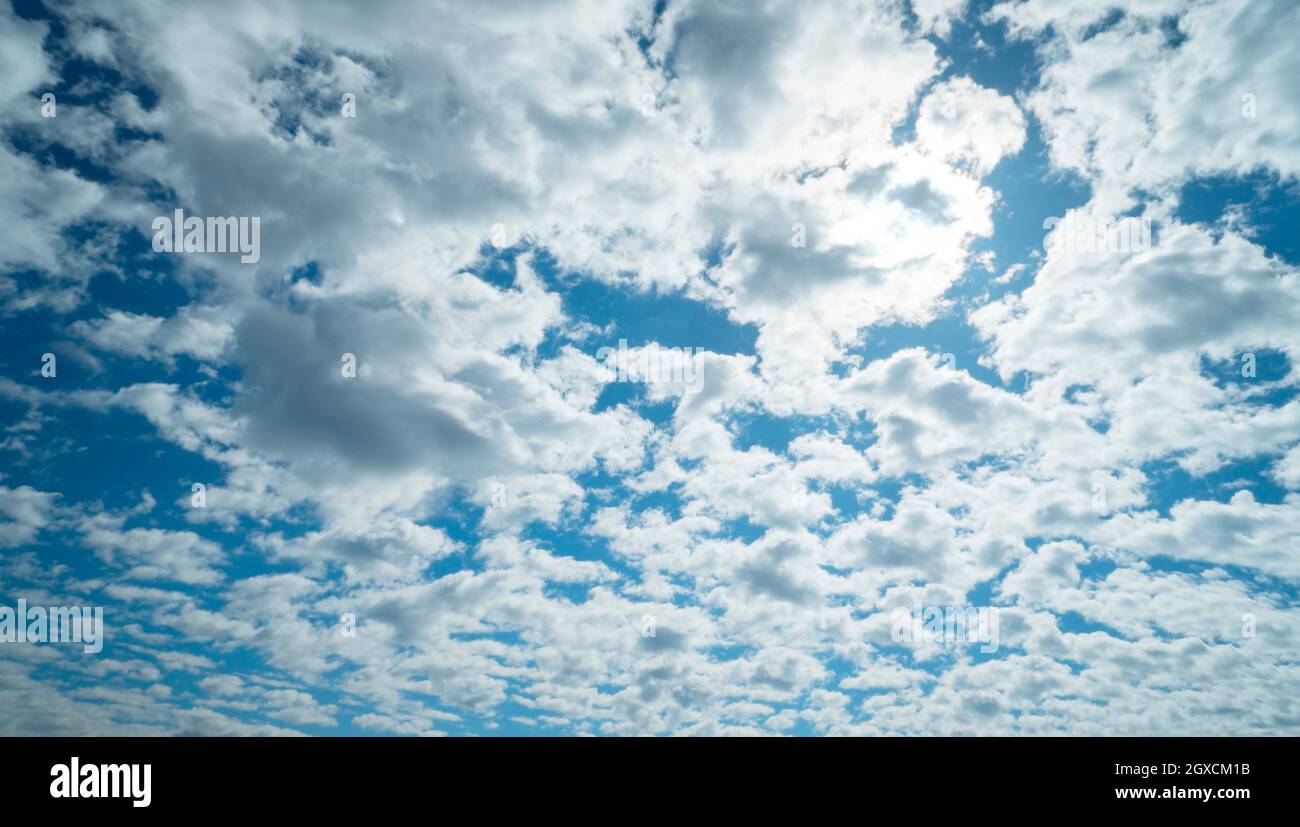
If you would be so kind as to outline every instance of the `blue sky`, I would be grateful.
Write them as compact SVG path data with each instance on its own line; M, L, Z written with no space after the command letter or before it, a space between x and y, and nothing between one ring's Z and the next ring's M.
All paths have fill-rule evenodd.
M1300 125L1291 3L910 2L810 3L577 2L365 11L282 1L160 16L134 3L1 7L0 235L0 605L104 606L105 649L0 641L0 732L11 734L695 735L1295 734L1300 634L1300 403L1297 399ZM220 251L157 252L152 221L175 211L259 220L257 261ZM995 609L998 645L899 641L894 619L915 607ZM1082 250L1048 241L1045 221L1142 221L1153 230L1148 250ZM625 380L599 353L622 343L636 356L672 347L699 378Z

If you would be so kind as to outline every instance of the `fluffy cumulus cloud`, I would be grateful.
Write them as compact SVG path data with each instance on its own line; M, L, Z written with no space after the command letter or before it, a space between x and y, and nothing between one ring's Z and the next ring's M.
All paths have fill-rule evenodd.
M93 1L0 8L0 363L0 582L7 605L104 606L105 648L0 642L0 731L9 734L1016 734L1295 733L1300 581L1300 253L1287 233L1300 215L1295 4L1244 0L1084 2L728 2L627 0L371 7L278 0L180 8ZM966 628L933 629L929 612L973 618Z

